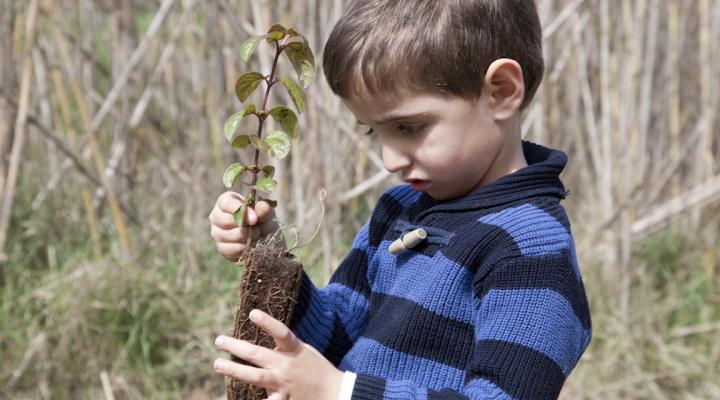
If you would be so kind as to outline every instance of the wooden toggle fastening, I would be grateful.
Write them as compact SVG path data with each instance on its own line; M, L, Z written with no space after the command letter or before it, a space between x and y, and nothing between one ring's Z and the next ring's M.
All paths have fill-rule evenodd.
M390 245L388 249L391 254L397 254L407 250L414 247L420 243L427 238L427 234L425 230L421 228L419 228L409 232L397 239Z

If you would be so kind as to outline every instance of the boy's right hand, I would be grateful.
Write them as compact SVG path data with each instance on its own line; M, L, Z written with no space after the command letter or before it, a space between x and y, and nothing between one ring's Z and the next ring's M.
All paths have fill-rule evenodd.
M211 224L211 235L220 254L231 261L236 262L245 250L248 236L252 235L252 243L265 236L276 232L279 228L279 224L274 220L275 212L266 202L262 201L256 203L254 208L248 208L245 217L243 227L238 226L234 219L233 215L243 202L244 198L236 192L228 191L219 196L213 209L208 218Z

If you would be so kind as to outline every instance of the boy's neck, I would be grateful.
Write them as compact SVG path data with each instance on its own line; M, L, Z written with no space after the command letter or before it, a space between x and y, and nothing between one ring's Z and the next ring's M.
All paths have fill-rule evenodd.
M505 138L504 142L487 172L487 173L473 191L477 190L505 176L513 173L527 166L527 162L525 158L522 145L520 115L520 114L498 125L500 132Z

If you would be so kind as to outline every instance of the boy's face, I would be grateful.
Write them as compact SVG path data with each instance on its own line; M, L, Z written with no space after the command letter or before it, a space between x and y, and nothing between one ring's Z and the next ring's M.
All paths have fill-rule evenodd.
M368 125L379 140L385 169L393 173L398 172L404 181L411 184L414 190L426 192L436 200L447 200L462 196L506 174L497 161L505 144L506 136L495 122L489 108L489 99L485 94L476 102L457 97L402 89L390 95L374 95L364 94L344 99L344 103L353 113L361 124Z

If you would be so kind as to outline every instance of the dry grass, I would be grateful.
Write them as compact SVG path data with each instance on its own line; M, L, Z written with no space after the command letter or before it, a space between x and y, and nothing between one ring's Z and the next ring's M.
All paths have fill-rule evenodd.
M241 41L277 21L302 30L317 53L346 0L274 0L52 1L0 1L0 322L0 398L212 398L223 393L223 382L211 370L213 336L231 329L238 269L215 254L205 219L222 188L221 175L225 165L239 158L224 142L221 124L240 107L231 94L235 78L248 68L237 55ZM566 204L573 220L584 277L593 310L594 341L567 383L563 398L674 399L720 398L720 313L717 266L719 180L717 167L720 66L716 43L720 37L720 3L708 0L684 1L538 0L545 33L547 75L522 125L527 138L568 151L571 161L563 179L572 193ZM320 217L319 191L328 190L325 219L317 239L299 254L318 282L326 281L382 190L397 181L383 172L376 148L355 128L352 117L319 77L308 93L308 112L301 117L301 141L278 167L282 219L299 226L306 237L312 234ZM270 54L263 49L250 67L267 69ZM270 102L289 102L281 94Z

